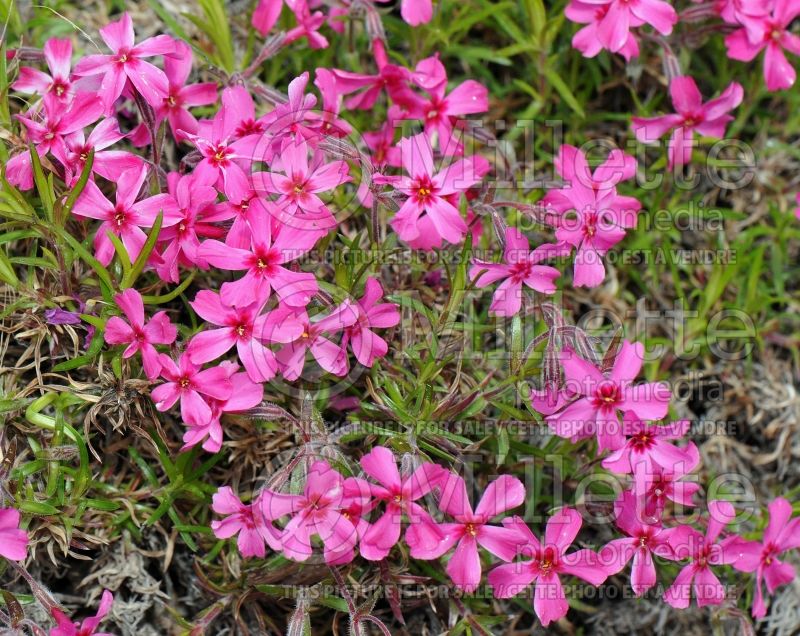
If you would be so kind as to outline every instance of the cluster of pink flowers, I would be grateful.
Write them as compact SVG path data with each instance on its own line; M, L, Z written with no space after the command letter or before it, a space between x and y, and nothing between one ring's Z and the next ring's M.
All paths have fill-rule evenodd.
M571 0L565 11L567 18L583 26L575 35L571 44L586 57L594 57L603 50L621 54L628 60L639 55L639 29L646 25L662 36L669 36L679 21L691 24L704 17L713 17L722 20L714 27L721 32L726 32L725 41L728 56L734 60L750 62L763 52L763 72L766 85L769 91L783 90L793 87L797 73L785 54L800 55L800 37L789 30L789 26L800 13L800 5L793 0L722 0L689 10L680 16L668 2L661 0Z

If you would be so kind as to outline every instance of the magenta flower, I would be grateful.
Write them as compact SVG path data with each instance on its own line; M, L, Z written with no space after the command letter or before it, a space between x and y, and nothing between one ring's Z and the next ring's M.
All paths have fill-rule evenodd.
M656 569L653 555L665 558L674 558L673 550L669 542L672 530L662 527L660 523L654 524L644 522L638 517L635 501L631 492L625 492L615 504L616 524L628 537L613 540L604 546L598 555L608 575L619 573L632 558L631 575L631 586L636 596L641 596L657 583Z
M384 89L388 91L396 103L409 107L417 102L418 98L408 87L408 82L411 77L410 71L404 67L389 63L384 44L381 40L376 38L372 43L373 53L379 74L373 75L335 69L331 70L336 79L336 87L340 94L347 95L360 91L348 99L344 104L350 109L372 109ZM395 129L391 127L392 135Z
M796 71L786 57L784 50L796 55L800 55L800 37L790 32L789 26L800 13L800 5L794 0L775 0L771 4L772 8L771 13L765 11L762 15L748 16L742 23L743 27L728 35L725 40L729 57L736 60L748 62L753 60L761 51L765 50L763 67L764 77L768 90L773 91L788 89L793 85L796 79Z
M669 3L662 0L582 0L581 4L593 5L599 13L597 19L596 36L602 46L612 52L622 52L624 48L629 47L630 28L647 24L663 35L669 35L678 20L678 15L674 9ZM567 17L573 19L568 11Z
M231 376L236 369L236 365L222 365L202 370L191 361L187 353L183 353L176 364L171 357L161 353L160 361L162 368L161 375L168 381L153 389L151 395L157 409L162 412L170 409L177 401L181 401L181 414L184 421L190 424L199 425L206 424L212 416L212 411L202 395L218 400L228 400L232 394Z
M434 523L429 514L417 501L429 493L440 484L442 477L447 475L446 470L436 464L422 463L413 473L402 476L398 470L395 458L390 449L378 445L360 459L360 464L367 474L379 484L368 484L369 493L378 502L385 502L385 511L374 523L370 524L361 537L360 552L363 557L369 560L378 561L385 558L400 538L402 520L404 513L411 525L423 522Z
M282 228L273 242L270 216L256 214L251 225L250 248L238 248L212 239L202 243L198 251L199 256L213 266L226 270L245 271L245 275L237 281L224 283L221 288L221 300L229 306L247 306L257 297L267 298L273 288L281 301L292 307L305 307L318 289L314 274L289 270L285 265L298 258L311 249L320 237L320 233L286 226Z
M215 520L211 522L211 529L217 538L226 539L238 534L237 541L238 550L243 557L256 557L263 558L266 553L266 543L272 550L280 551L281 547L280 538L274 529L262 528L263 524L259 522L261 515L256 513L260 506L259 497L255 498L251 504L246 505L235 495L230 487L221 487L212 498L212 509L215 513L226 516L221 520Z
M406 23L412 26L416 26L430 22L432 18L433 12L432 0L402 0L400 5L401 11L401 16ZM374 0L378 2L387 2L390 0Z
M403 241L412 241L420 236L419 220L423 213L429 217L436 232L443 238L452 243L459 243L467 233L468 228L458 209L449 201L448 197L465 191L480 180L478 174L486 160L477 156L461 159L435 171L434 166L433 152L428 140L422 133L399 141L403 166L408 176L404 176L397 181L397 190L408 197L390 223Z
M208 181L202 182L194 172L183 176L173 171L167 175L168 192L173 198L176 204L179 220L159 233L159 242L167 244L160 253L161 262L155 264L156 273L164 280L179 283L179 265L190 267L195 265L205 269L208 265L197 255L201 238L224 236L224 230L213 223L227 216L220 213L216 206L217 192Z
M208 396L204 398L211 411L211 416L207 422L185 421L187 428L183 436L184 444L180 451L184 451L202 442L202 448L209 452L218 452L221 448L223 437L221 418L224 413L237 413L244 412L259 405L263 399L264 389L263 384L253 382L245 372L237 373L238 365L230 362L222 362L220 366L231 371L230 380L232 388L231 396L224 400L215 399Z
M17 117L27 129L30 141L34 143L39 155L43 156L48 152L55 152L63 148L66 136L80 130L96 121L102 114L102 107L94 95L81 93L67 106L53 95L48 93L44 100L44 119L40 121L19 115Z
M573 35L572 46L582 53L584 57L591 58L597 56L600 52L609 47L605 44L610 42L610 37L616 37L610 30L611 25L605 21L611 7L610 3L597 5L590 3L585 0L571 0L565 9L566 17L573 22L586 25ZM624 43L615 52L621 54L627 61L639 55L639 48L636 36L628 30ZM630 26L634 27L641 26L644 22L631 15ZM619 44L618 40L613 42L615 46Z
M71 621L62 611L55 607L51 610L53 617L58 625L50 630L50 636L114 636L109 633L96 631L109 612L113 603L113 594L108 590L104 590L96 615L92 617L84 619L82 623Z
M170 321L166 311L157 312L149 321L145 321L144 305L141 295L135 289L127 289L115 296L115 301L128 319L128 323L116 315L109 318L106 324L104 335L106 343L114 345L127 344L128 346L123 353L123 358L131 358L136 352L141 352L144 371L148 379L152 381L158 377L161 371L160 355L155 348L155 344L168 345L174 342L177 336L177 329Z
M662 596L665 602L678 609L686 609L690 604L693 584L695 597L699 607L721 604L725 598L725 589L711 569L712 566L733 564L741 556L737 546L741 540L738 536L732 535L719 542L717 540L722 531L736 516L734 508L729 502L716 500L708 503L709 518L705 536L689 526L679 526L670 534L670 543L676 560L689 558L690 562L680 571L673 583Z
M285 33L284 43L288 44L304 37L308 39L310 49L318 49L327 48L330 42L317 30L325 23L326 17L321 11L316 11L312 13L307 0L289 0L288 4L294 13L297 25Z
M510 598L520 593L530 584L535 582L533 608L543 626L566 615L569 607L558 575L573 575L596 586L604 582L607 574L596 553L587 549L566 553L581 528L582 520L578 512L569 508L564 508L549 518L546 526L544 542L540 543L520 517L504 520L504 526L515 530L522 539L520 552L531 559L500 565L488 573L488 582L493 588L493 594L499 598Z
M27 555L27 548L29 539L27 531L20 529L20 512L13 508L0 508L0 556L13 561L21 561L25 559Z
M283 5L283 0L259 0L259 1L252 15L251 20L252 25L263 37L272 29L280 15Z
M200 317L219 328L203 331L193 336L186 350L192 362L198 364L209 362L221 356L235 346L238 356L251 380L255 382L264 382L273 378L278 368L274 353L262 343L287 343L299 337L304 329L290 308L283 306L265 314L259 315L267 299L256 296L251 304L243 307L234 307L225 305L218 294L209 290L201 290L190 304Z
M665 425L649 425L639 419L631 412L626 412L623 418L622 431L628 438L624 446L608 455L601 463L605 469L620 474L635 473L638 467L652 472L659 467L670 468L679 462L688 462L690 458L685 449L679 448L665 441L683 438L690 429L690 420L681 420Z
M694 507L693 497L700 487L696 480L688 480L684 479L700 464L700 454L695 444L690 442L685 448L681 449L685 455L684 459L676 461L669 466L662 466L657 463L653 464L648 467L646 463L642 462L634 467L633 491L636 495L639 512L650 524L661 519L667 500L685 507Z
M703 136L724 137L727 124L734 119L728 113L739 105L743 98L743 86L733 81L720 96L706 103L702 102L702 96L693 78L689 76L677 76L670 82L670 95L677 113L653 118L642 118L634 117L632 121L634 132L638 140L644 143L653 143L670 130L673 130L669 145L669 167L691 163L694 131Z
M474 511L469 501L464 480L459 475L447 474L441 482L442 491L439 500L439 508L452 517L454 521L434 525L432 520L423 518L405 534L412 558L436 560L455 546L455 550L449 559L446 571L456 586L468 592L475 591L481 579L481 565L478 546L506 561L511 561L526 538L514 527L491 525L489 521L506 511L522 504L525 497L525 489L521 481L509 475L502 475L489 484ZM432 526L444 538L431 548L419 540L421 536L417 527Z
M277 227L277 221L271 222L280 215L274 209L274 203L258 196L246 177L238 178L231 174L229 178L224 185L225 200L218 204L218 214L214 220L225 220L233 218L233 222L227 232L225 239L226 244L237 248L246 249L250 246L251 238L251 223L258 223L262 218L270 221L273 227Z
M91 171L112 182L118 182L125 171L132 170L140 170L146 165L142 158L130 152L119 150L106 150L127 136L120 131L117 119L109 116L97 124L87 138L84 133L83 127L64 137L62 145L53 148L53 153L65 167L65 182L73 186L78 180L93 149L94 154Z
M169 35L160 35L149 38L136 45L132 20L126 11L119 20L111 23L100 29L100 36L113 53L109 55L89 55L82 58L75 67L74 74L78 76L86 76L103 75L99 93L100 98L107 113L111 113L115 101L119 98L129 81L152 107L157 108L167 93L168 81L163 71L143 59L159 55L175 55L175 42Z
M762 541L743 541L738 544L740 555L733 565L735 569L745 572L756 572L752 615L756 618L763 618L766 614L766 607L763 600L762 581L766 582L768 593L773 594L778 587L793 581L796 575L794 567L788 563L781 561L777 557L788 550L800 548L800 517L792 519L792 506L785 498L779 497L769 504L769 521L763 533Z
M436 56L419 61L412 76L413 81L430 95L427 100L418 97L409 113L410 117L423 120L425 133L429 139L433 138L434 133L438 133L438 141L440 148L459 146L452 138L454 122L465 115L481 113L488 111L488 89L475 80L466 80L447 94L447 79L444 67Z
M350 180L347 163L343 161L334 161L325 163L322 152L316 152L309 166L308 147L303 139L286 139L279 154L279 161L285 174L274 172L257 172L252 175L253 187L257 193L271 193L278 194L277 206L280 211L279 221L289 227L315 232L326 232L337 226L337 222L331 212L317 194L332 190Z
M372 367L376 359L385 356L388 351L388 345L385 340L376 334L372 329L379 328L390 328L400 323L400 314L396 305L389 303L378 303L383 295L383 290L379 282L374 278L368 277L365 286L364 296L351 306L358 316L355 323L345 328L342 344L344 350L349 343L357 360L366 367Z
M556 169L565 181L564 187L548 191L542 202L549 209L556 212L544 220L556 228L556 236L559 242L576 248L573 282L575 286L595 287L602 283L605 276L603 257L608 250L624 238L626 229L635 227L641 204L636 198L618 195L616 185L620 182L632 178L636 171L636 159L618 150L610 152L605 162L592 171L583 152L574 146L561 145L556 162Z
M322 369L336 376L345 376L348 370L348 361L346 352L342 346L336 344L324 335L338 333L357 322L358 315L349 299L342 303L325 316L312 322L305 310L297 311L296 318L303 327L299 337L285 345L276 355L283 376L289 381L293 381L300 377L305 364L306 352L310 351Z
M127 250L129 258L133 261L139 256L147 237L141 227L152 227L159 213L163 213L162 227L168 227L177 223L180 219L176 202L169 194L160 194L136 201L147 174L147 167L143 166L137 170L129 170L123 173L117 183L116 198L114 205L109 201L93 181L88 181L84 190L76 202L73 211L78 216L97 219L102 221L95 234L94 240L95 256L104 265L108 265L114 256L114 246L106 233L111 232L119 237Z
M160 121L166 118L176 141L181 141L180 130L190 133L196 133L198 126L197 121L187 108L212 104L217 100L217 87L215 83L200 83L186 86L186 82L191 71L193 58L191 46L182 41L176 41L174 55L165 57L164 62L164 72L168 83L166 93L159 106L155 109L156 117Z
M474 259L469 271L469 277L475 281L476 287L483 288L498 281L503 281L495 291L490 310L499 316L509 317L518 313L522 304L523 284L535 291L550 295L556 292L555 280L561 273L555 268L539 264L546 259L567 254L571 250L560 245L541 245L531 252L528 240L520 231L513 227L507 227L505 233L505 248L502 263L493 263Z
M357 539L357 530L352 520L342 512L352 505L351 498L365 499L364 490L357 488L348 488L345 493L345 479L325 461L314 461L308 472L302 494L294 495L265 490L261 498L261 511L265 519L271 521L289 515L291 519L284 528L282 538L282 550L286 558L301 561L307 560L313 552L311 538L317 535L324 545L325 563L345 563L352 560Z
M597 434L598 453L608 450L616 450L624 446L625 441L618 415L620 411L630 411L643 420L659 420L667 414L671 392L666 384L657 382L634 385L633 381L640 372L644 355L643 344L624 341L609 374L605 374L569 349L565 347L562 362L568 388L579 398L560 411L546 417L547 424L557 436L569 438L574 442Z
M41 95L52 94L62 103L69 101L74 93L74 87L70 77L72 46L70 39L49 38L45 43L43 50L45 60L50 71L50 75L39 70L28 67L20 67L17 80L11 85L11 89L24 93L29 93Z

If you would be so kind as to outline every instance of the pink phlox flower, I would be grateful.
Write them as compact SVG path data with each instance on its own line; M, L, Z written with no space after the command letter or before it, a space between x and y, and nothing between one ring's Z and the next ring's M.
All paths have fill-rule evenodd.
M71 621L59 608L52 608L52 615L57 625L50 630L50 636L114 636L109 633L96 631L109 612L113 603L113 594L108 590L104 590L96 615L92 617L84 619L82 623Z
M237 535L237 547L242 557L256 557L263 558L266 553L266 544L274 551L281 551L281 543L278 534L263 529L263 524L258 523L262 516L256 512L260 509L260 495L256 496L250 504L244 504L234 493L230 487L221 487L212 498L212 509L215 513L226 516L221 520L213 520L210 527L217 538L226 539Z
M636 170L636 162L634 158L618 150L611 151L605 161L592 172L583 153L572 145L561 145L556 163L556 169L565 181L564 187L548 191L541 202L552 212L545 221L556 228L556 237L559 242L576 248L573 282L575 286L594 287L602 283L605 276L603 257L607 251L623 239L627 229L635 226L641 203L634 198L619 195L615 187L619 182L633 177Z
M645 470L656 470L655 464L669 469L678 462L688 462L690 458L685 449L679 448L666 441L683 439L689 430L691 424L689 420L676 421L666 425L647 424L629 411L623 415L622 432L628 438L623 446L603 459L602 464L605 469L620 474L634 473L639 464L643 462Z
M44 106L41 119L33 119L19 114L16 118L26 127L30 141L36 145L38 154L42 156L57 149L63 151L64 143L64 137L81 130L94 122L102 116L102 106L94 95L82 93L78 95L67 105L60 101L53 94L49 93L44 97Z
M141 168L125 171L120 177L117 183L115 203L111 203L93 181L89 181L75 204L73 211L77 216L92 218L102 221L95 234L94 245L96 258L104 265L109 265L115 252L113 244L107 235L108 231L119 237L127 250L129 258L133 261L138 257L147 238L142 228L152 227L159 213L163 213L161 226L165 228L180 222L180 215L177 203L170 194L164 193L136 200L147 175L147 166ZM160 258L153 252L151 259L156 261Z
M494 293L490 311L499 316L509 317L518 313L521 307L524 285L535 291L549 295L556 292L555 280L561 274L556 268L541 264L544 260L554 257L566 255L571 251L568 246L544 244L531 251L528 239L513 226L505 229L505 246L502 263L493 263L474 258L469 271L470 278L475 281L476 287L483 288L502 280Z
M318 114L319 120L318 126L320 134L337 137L345 137L353 131L349 123L340 117L342 101L341 93L338 88L337 78L333 71L325 68L317 68L315 72L315 78L314 82L320 93L322 100L322 112Z
M270 121L266 131L271 140L271 146L275 154L279 153L286 139L297 140L302 139L310 142L319 139L318 120L312 110L317 102L317 98L312 94L307 94L306 89L309 78L309 72L304 72L289 83L287 91L288 99L285 103L277 105L270 114ZM262 160L270 162L272 157L266 151Z
M412 241L420 236L419 221L423 214L429 217L437 234L450 243L459 243L467 233L468 227L461 214L448 197L462 193L475 184L479 182L486 166L486 160L478 155L461 159L435 169L433 151L427 138L424 134L402 139L399 144L403 166L406 173L397 183L397 190L408 196L390 223L403 241Z
M293 381L301 376L305 364L306 352L309 350L322 369L336 376L345 376L348 371L348 359L345 349L340 345L335 343L327 336L341 332L358 321L358 314L350 300L346 300L326 315L312 321L305 310L298 311L296 315L303 327L301 335L287 344L277 352L276 357L285 380Z
M214 82L186 85L192 67L193 57L191 46L182 41L175 41L175 55L165 57L164 64L164 72L168 82L167 91L160 104L156 107L155 112L158 122L166 118L176 141L181 141L182 137L179 132L197 133L198 123L187 107L210 105L217 100L217 86Z
M641 596L656 584L657 578L653 555L665 558L673 558L674 554L670 542L671 529L664 528L660 523L648 523L642 520L637 513L634 495L628 491L615 503L616 526L628 536L613 540L606 544L599 553L600 561L604 566L609 576L620 572L631 559L631 586L636 596Z
M721 541L717 541L724 528L733 521L736 515L734 507L727 501L714 500L708 503L708 522L705 536L690 526L678 526L670 535L670 541L674 554L673 558L677 560L690 559L689 563L685 565L663 596L665 602L678 609L684 609L689 606L692 594L692 586L699 607L721 604L726 597L725 588L711 569L711 566L728 565L733 564L740 557L738 546L742 540L736 535L729 536Z
M123 354L123 358L131 358L137 351L141 353L145 374L150 381L155 380L161 372L160 354L156 350L154 345L168 345L173 343L177 336L177 329L170 321L166 311L157 312L149 321L145 319L144 305L141 295L135 289L127 289L115 296L115 301L127 318L128 322L114 315L107 321L104 333L106 343L115 345L124 344L128 345Z
M572 41L572 46L581 52L584 57L591 58L596 56L604 49L610 50L607 45L615 35L609 31L612 25L605 21L612 4L592 4L584 0L571 0L565 9L565 16L573 22L586 25L574 34ZM613 52L621 54L628 61L639 56L639 47L637 39L633 32L629 31L621 46L619 40L613 42L614 46L620 47ZM629 27L640 27L644 22L632 15Z
M280 15L284 2L283 0L259 0L251 18L251 25L263 36L270 32L276 23Z
M800 14L800 4L794 0L776 0L766 6L771 6L771 11L760 15L748 16L739 16L744 26L725 37L728 56L733 59L746 62L752 61L763 49L764 53L763 71L767 89L771 91L784 90L793 86L796 79L796 71L785 55L785 50L795 55L800 55L800 37L789 30L790 25Z
M273 240L272 225L269 215L253 214L249 248L238 248L213 239L202 242L197 254L212 266L227 270L246 271L245 275L237 281L224 283L221 288L221 298L224 303L231 306L245 306L251 304L254 297L268 298L273 288L281 301L293 307L305 307L319 288L314 274L289 270L285 265L299 258L314 246L322 234L284 225Z
M319 33L319 28L326 22L326 17L324 13L320 11L314 11L313 14L307 0L287 0L287 3L295 16L296 22L296 26L285 33L284 43L289 44L304 37L307 38L310 49L320 49L327 48L329 43L326 37Z
M693 499L700 487L696 479L686 479L700 463L700 455L696 445L691 442L681 449L686 458L674 462L669 466L663 466L657 463L649 465L645 462L640 462L633 467L633 490L636 496L639 514L650 523L660 520L668 500L683 507L695 507Z
M720 16L723 20L729 24L740 26L746 23L749 19L756 18L761 18L771 13L772 7L772 0L717 0L714 5L714 9Z
M44 43L43 52L50 74L30 67L20 67L17 78L11 86L13 90L21 92L42 95L51 94L63 104L71 100L75 92L73 83L70 76L72 48L71 39L50 38Z
M215 224L220 215L216 206L217 192L209 181L204 182L194 172L183 176L176 172L167 174L168 192L176 202L179 220L162 231L159 236L160 245L165 245L160 254L162 261L154 266L161 279L176 283L180 280L178 270L180 265L187 267L197 266L205 270L209 266L197 255L201 238L221 238L224 234L224 229Z
M342 512L351 508L353 498L361 499L363 504L368 495L362 488L345 488L345 478L324 461L317 460L309 468L301 494L287 494L265 489L261 498L261 510L264 518L271 521L287 516L291 517L282 532L282 548L284 557L298 561L306 561L313 552L312 537L318 536L324 547L325 563L336 564L350 562L354 557L358 534L355 523Z
M432 0L402 0L400 6L401 16L404 21L411 26L417 26L431 22L433 14L433 7ZM374 0L377 2L387 2L390 0Z
M533 606L536 614L544 627L565 616L569 608L560 579L560 575L573 575L596 586L605 582L607 574L597 554L590 549L580 549L567 554L567 550L574 541L582 525L581 515L575 509L565 508L552 515L546 524L544 541L540 542L519 516L504 520L504 526L515 530L521 538L519 553L527 559L498 566L488 573L488 582L492 586L494 596L501 598L510 598L525 590L530 583L535 583Z
M743 88L738 82L732 82L719 97L703 103L702 96L693 78L689 76L679 76L672 79L670 86L670 93L673 104L677 112L674 114L651 118L642 118L634 117L632 121L634 132L638 140L644 143L653 143L672 129L668 153L670 166L690 164L695 131L700 135L719 138L724 137L727 124L734 119L728 113L739 105L743 98Z
M784 498L778 497L769 504L769 522L764 530L761 541L742 541L737 544L739 556L732 566L737 570L756 573L752 613L755 618L763 618L766 614L766 607L763 597L762 582L766 582L768 594L773 594L778 587L794 580L796 573L792 565L777 558L786 551L800 547L800 517L792 519L792 505Z
M112 182L118 182L123 173L129 170L140 170L146 164L142 158L127 151L106 149L125 138L126 134L121 132L116 118L110 117L102 120L96 125L87 138L82 128L64 137L64 145L53 148L53 153L65 168L65 181L70 187L78 181L90 154L94 150L91 171Z
M225 239L226 244L237 248L248 249L251 242L251 223L257 223L266 218L271 224L271 232L277 233L280 214L273 202L260 196L254 189L247 176L232 173L226 181L224 187L225 200L217 204L217 213L213 215L213 221L223 221L233 219L232 223L228 229Z
M193 336L186 350L193 364L202 364L217 359L235 346L238 357L252 381L257 382L266 382L276 375L278 368L274 353L263 343L287 343L299 337L304 329L290 308L283 306L264 314L260 313L266 302L265 298L256 296L250 305L238 307L225 305L218 294L209 290L201 290L190 304L200 317L219 328L203 331Z
M619 412L630 411L643 420L659 420L666 415L671 397L669 387L664 383L655 382L640 384L632 384L639 373L644 359L644 348L642 344L623 341L611 371L606 374L565 346L561 361L567 384L577 398L562 410L546 417L547 424L555 434L575 441L596 435L598 442L598 453L608 450L617 450L624 446L625 440L619 418Z
M506 561L513 559L526 538L513 526L489 524L491 520L505 512L522 504L525 497L525 489L521 481L509 475L502 475L488 485L474 512L469 500L464 480L459 476L451 473L442 478L439 508L453 518L452 522L436 524L436 528L443 537L435 547L426 547L424 543L417 541L420 525L432 524L431 520L422 519L408 537L412 540L410 553L412 557L420 559L432 559L439 558L455 546L455 550L449 559L446 571L456 586L468 592L474 591L479 584L482 572L478 546Z
M439 485L446 470L433 463L422 463L412 472L401 475L394 456L388 448L377 446L362 457L360 463L367 475L378 483L368 485L369 492L375 503L383 502L385 506L383 513L361 534L360 553L366 559L376 561L384 559L399 540L401 533L402 520L404 515L411 526L423 522L434 524L430 515L422 505L417 502ZM436 535L437 542L442 539L442 535ZM406 537L413 536L408 529Z
M212 415L211 408L203 396L223 401L231 397L233 389L231 377L236 370L236 365L226 364L201 370L200 366L192 363L188 353L184 352L176 363L169 355L161 354L160 360L162 368L161 375L166 381L150 393L158 411L167 411L180 400L182 420L191 425L202 425L208 423Z
M349 343L357 360L366 367L372 367L376 359L386 356L388 350L388 345L385 340L372 331L377 328L390 328L400 323L400 312L395 304L378 302L383 296L383 290L379 282L375 278L369 277L366 282L364 296L352 305L357 315L356 322L345 328L342 343L342 348L346 348Z
M647 24L663 35L670 35L674 26L678 21L678 16L675 10L669 3L662 0L581 0L580 3L571 3L566 16L573 21L584 23L588 12L582 5L592 5L596 12L594 18L597 22L594 35L602 46L612 52L631 52L630 29ZM583 34L584 39L589 34Z
M211 411L211 416L207 422L186 421L187 429L183 436L184 444L180 451L184 451L202 442L202 448L207 451L215 453L219 451L222 445L223 435L221 420L222 414L244 412L259 405L263 401L264 387L263 383L254 383L245 372L236 372L239 366L230 362L223 362L220 366L230 370L230 379L232 387L232 392L230 397L224 400L215 399L208 396L203 396Z
M174 39L168 35L156 35L135 45L133 24L129 14L125 11L119 21L112 22L100 29L100 36L112 52L110 55L97 54L83 57L75 67L74 74L78 76L103 75L99 95L107 113L111 113L115 102L122 94L129 81L153 108L158 108L168 93L169 82L164 72L144 59L158 55L174 55L176 51Z
M351 180L348 165L345 161L337 160L326 163L322 151L315 151L309 163L309 146L303 139L285 139L280 154L271 165L281 167L282 172L257 172L252 175L253 187L257 193L269 193L279 195L276 204L280 222L288 227L314 232L326 232L336 227L337 221L319 195L332 190Z
M27 531L20 528L20 522L21 516L19 511L13 508L0 508L0 556L13 561L21 561L26 558L29 539Z

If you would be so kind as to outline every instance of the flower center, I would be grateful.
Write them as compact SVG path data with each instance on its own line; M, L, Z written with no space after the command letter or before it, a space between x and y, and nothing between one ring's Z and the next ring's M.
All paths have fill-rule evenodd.
M473 523L467 523L465 526L465 534L469 534L470 536L475 537L477 533L477 529Z
M181 389L185 389L189 387L191 383L190 379L185 376L180 378L178 382L179 386Z
M126 215L125 211L121 209L116 209L114 216L114 223L119 227L125 224L126 220Z
M596 406L604 408L611 409L621 401L621 394L618 386L614 383L610 381L605 381L600 384L596 390L594 402Z

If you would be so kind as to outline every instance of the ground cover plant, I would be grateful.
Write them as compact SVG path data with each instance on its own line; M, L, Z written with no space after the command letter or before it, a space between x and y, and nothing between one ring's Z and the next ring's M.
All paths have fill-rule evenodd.
M1 0L0 147L0 633L63 636L101 634L235 634L798 633L800 588L795 569L800 538L799 350L800 95L795 78L800 46L800 2L793 0L666 1L662 0L334 0L27 2Z

